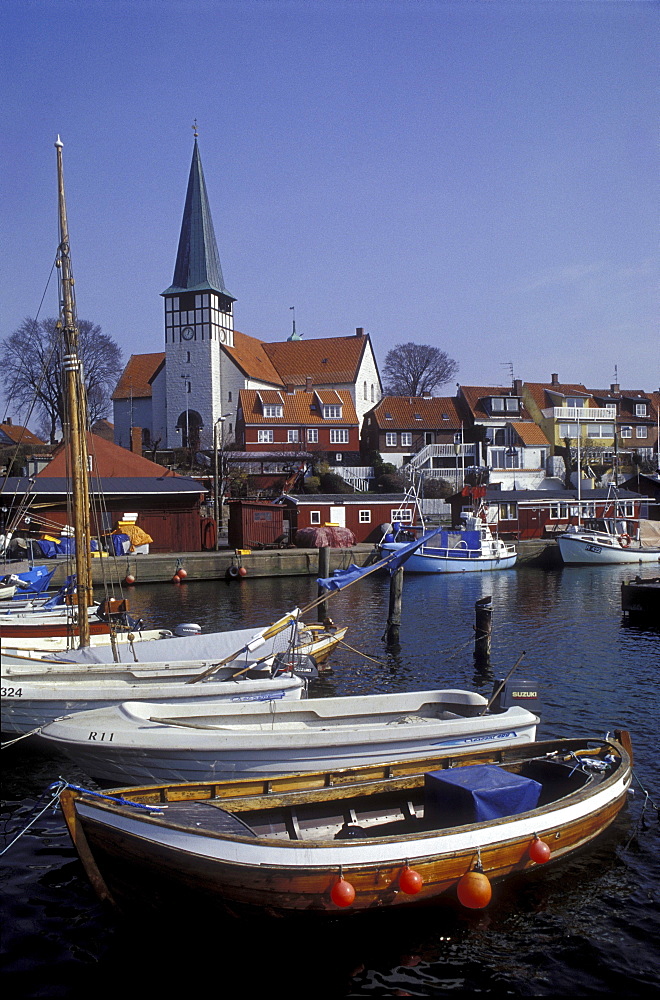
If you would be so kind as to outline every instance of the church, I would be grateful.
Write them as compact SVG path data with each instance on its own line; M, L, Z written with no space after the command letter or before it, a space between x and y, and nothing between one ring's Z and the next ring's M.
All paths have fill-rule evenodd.
M234 329L235 298L225 286L196 133L172 284L164 292L164 352L131 355L113 394L115 443L129 449L139 442L156 450L190 446L198 451L212 447L215 423L219 422L224 443L236 442L238 450L257 450L246 434L245 399L259 411L258 451L275 454L301 449L316 451L325 439L312 429L291 427L292 412L291 401L305 397L305 410L318 411L329 441L347 441L347 420L358 429L349 439L357 441L365 413L381 399L383 389L370 339L361 326L350 336L303 340L294 330L285 342L265 342ZM328 405L332 392L346 404L337 406ZM333 462L342 460L342 452L332 455Z

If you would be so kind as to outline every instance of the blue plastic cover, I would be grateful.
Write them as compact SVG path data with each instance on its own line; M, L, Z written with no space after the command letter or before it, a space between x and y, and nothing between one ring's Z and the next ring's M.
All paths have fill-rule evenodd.
M494 765L474 765L430 772L425 775L425 788L426 810L443 820L442 825L482 822L519 814L537 807L542 786L537 781L509 772ZM445 824L444 820L452 820Z

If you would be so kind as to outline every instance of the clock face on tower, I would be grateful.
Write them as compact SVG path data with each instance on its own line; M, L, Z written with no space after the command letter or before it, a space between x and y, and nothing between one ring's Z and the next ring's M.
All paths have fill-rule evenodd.
M188 326L181 329L181 336L183 340L189 341L194 339L195 333L193 327Z

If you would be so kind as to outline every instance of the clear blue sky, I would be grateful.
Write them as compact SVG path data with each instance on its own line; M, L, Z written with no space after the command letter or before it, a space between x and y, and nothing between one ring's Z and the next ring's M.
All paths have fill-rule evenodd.
M79 316L97 322L128 354L163 350L162 291L171 283L193 140L191 125L195 118L226 285L237 298L235 321L241 331L270 341L287 337L295 305L298 331L309 337L348 335L361 325L371 334L379 362L397 342L433 343L457 360L463 384L508 384L511 364L517 378L548 381L552 373L597 389L618 378L625 387L651 390L660 387L658 320L658 4L653 2L468 2L413 0L240 0L157 0L4 0L1 8L3 96L3 247L0 338L37 313L57 245L55 137L62 135L72 251ZM41 315L56 313L56 288L51 283Z

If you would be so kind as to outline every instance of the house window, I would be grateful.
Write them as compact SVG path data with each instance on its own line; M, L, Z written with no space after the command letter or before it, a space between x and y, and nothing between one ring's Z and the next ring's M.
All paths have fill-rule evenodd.
M635 416L647 416L647 408L646 403L636 403L635 406Z
M314 428L307 429L307 441L310 443L318 443L318 429Z
M566 400L566 406L574 408L585 408L585 402L584 398L572 397L568 397Z
M349 439L349 433L347 429L330 429L330 444L348 443Z
M299 433L298 429L288 429L287 434L287 439L288 443L295 443L299 441Z
M555 520L564 520L568 518L568 505L565 503L550 504L550 519Z
M406 508L404 509L397 509L391 510L391 517L390 519L393 524L394 521L411 523L413 519L413 512L411 508Z
M342 405L323 405L323 417L326 419L341 419L342 415Z
M321 521L321 515L320 511L310 511L310 525L320 525Z
M335 453L335 461L339 463L343 461L343 453Z
M499 503L499 520L517 520L517 503Z
M283 415L283 409L282 405L268 404L264 404L263 408L264 416L271 418L281 418Z
M367 510L359 510L359 523L371 523L371 510L365 509Z
M627 439L632 438L632 426L621 426L621 439Z
M412 432L401 432L401 446L412 446Z
M587 427L587 436L590 438L610 438L614 436L614 424L599 424L589 424Z
M397 444L397 434L394 432L387 432L385 436L386 438L386 446L391 447L395 447Z
M258 435L257 439L258 443L273 443L274 439L274 433L272 429L265 429L263 430L258 430Z
M647 438L647 426L636 426L636 437L643 439Z

